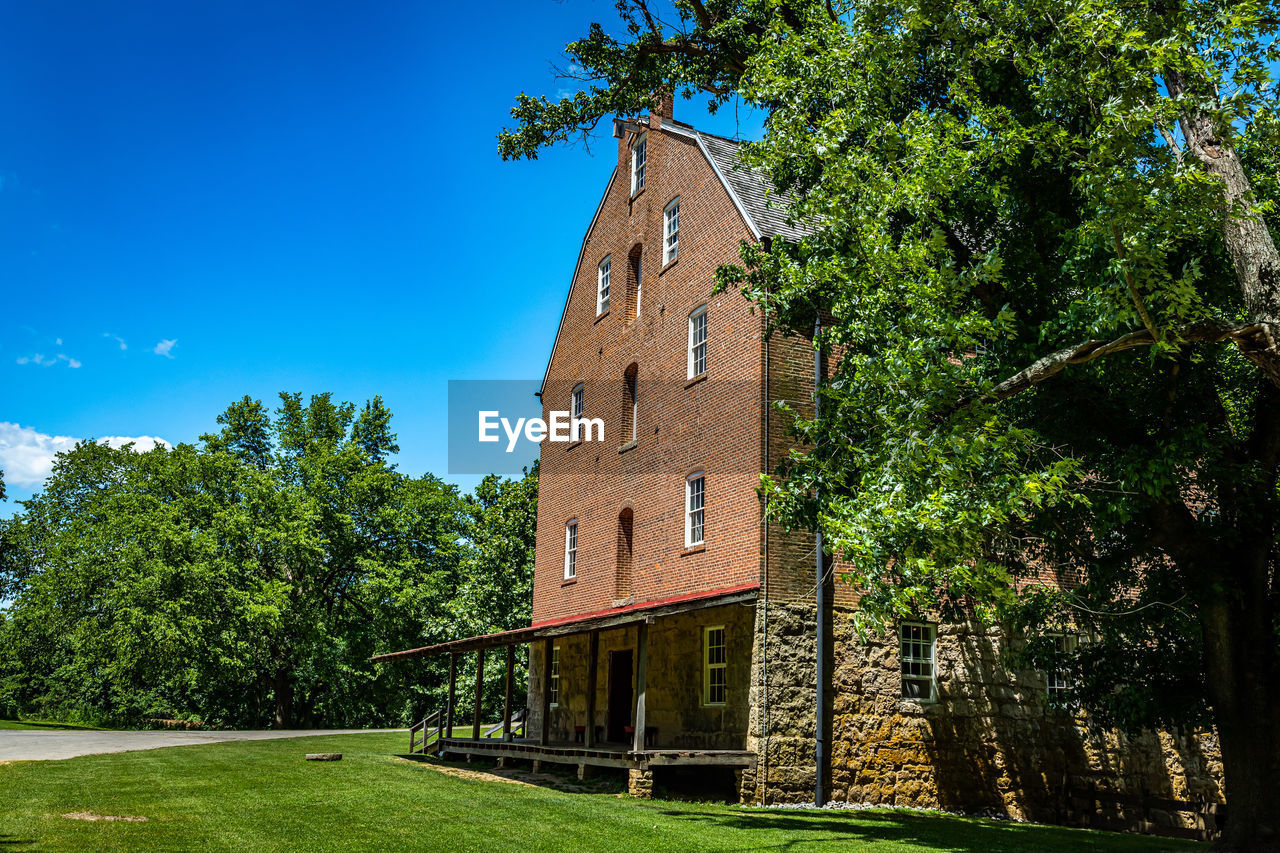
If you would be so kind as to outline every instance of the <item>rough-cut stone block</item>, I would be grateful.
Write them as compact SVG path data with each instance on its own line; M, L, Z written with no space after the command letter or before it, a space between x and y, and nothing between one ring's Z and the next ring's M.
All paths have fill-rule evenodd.
M653 775L651 770L633 769L628 770L628 793L634 797L648 799L652 797L653 789Z

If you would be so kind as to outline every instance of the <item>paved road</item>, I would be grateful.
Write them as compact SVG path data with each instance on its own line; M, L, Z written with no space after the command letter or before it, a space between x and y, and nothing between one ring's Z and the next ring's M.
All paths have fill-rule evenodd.
M395 729L367 730L282 730L260 731L84 731L34 730L0 731L0 761L31 760L59 760L83 755L124 752L174 746L194 745L223 742L366 733L374 731L402 731Z

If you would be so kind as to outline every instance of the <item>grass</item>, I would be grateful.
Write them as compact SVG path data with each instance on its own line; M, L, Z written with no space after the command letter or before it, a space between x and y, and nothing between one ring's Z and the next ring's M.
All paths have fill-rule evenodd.
M0 731L9 730L84 730L97 731L102 729L96 726L85 724L37 720L0 720Z
M56 762L18 762L0 767L0 850L174 850L337 851L370 849L476 851L735 851L762 850L986 853L1094 851L1104 853L1207 850L1206 846L1169 840L948 816L887 811L805 812L747 809L725 805L637 800L612 794L569 794L547 788L456 778L395 756L406 748L407 736L397 733L310 737L303 739L215 744L86 757ZM145 817L147 822L90 822L60 817L73 812ZM343 752L340 763L304 762L303 752Z

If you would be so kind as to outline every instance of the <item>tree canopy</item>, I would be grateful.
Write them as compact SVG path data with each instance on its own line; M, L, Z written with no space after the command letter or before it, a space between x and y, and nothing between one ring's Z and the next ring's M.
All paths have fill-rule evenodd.
M719 271L721 287L742 289L780 334L813 334L834 362L821 388L822 417L795 422L804 447L763 483L778 516L793 526L820 526L861 600L859 618L867 631L914 613L977 614L1021 630L1070 627L1091 635L1074 660L1078 698L1100 722L1217 724L1231 814L1226 844L1237 849L1276 849L1280 801L1271 780L1280 763L1280 622L1277 616L1277 475L1280 462L1280 258L1273 239L1280 169L1274 72L1280 8L1269 2L1112 3L1089 0L898 2L894 0L677 0L673 7L622 0L622 34L596 26L567 50L584 91L555 103L521 96L498 143L505 157L533 156L539 146L568 139L610 112L633 115L653 103L652 92L706 93L713 108L734 96L766 112L764 136L743 154L792 200L789 214L809 232L801 241L743 245L741 265Z
M389 461L398 450L389 411L378 397L359 408L321 393L304 402L299 394L282 394L275 413L247 396L219 415L220 432L202 436L200 446L159 447L145 453L86 442L59 456L46 486L0 529L0 572L12 601L0 624L0 705L30 713L132 724L180 718L223 727L404 725L443 703L447 678L439 660L374 666L372 654L452 639L475 625L528 622L532 526L522 527L536 510L536 471L518 482L487 478L474 495L464 496L434 476L408 477Z

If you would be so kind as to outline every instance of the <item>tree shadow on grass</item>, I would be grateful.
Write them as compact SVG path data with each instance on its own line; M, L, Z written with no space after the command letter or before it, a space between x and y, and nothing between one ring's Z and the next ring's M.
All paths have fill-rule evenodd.
M857 843L892 842L957 853L1074 853L1085 849L1099 853L1143 851L1186 851L1205 850L1208 846L1161 838L1091 832L1069 828L1009 822L877 811L826 812L746 811L734 813L663 810L662 814L675 819L703 822L710 828L743 831L766 831L814 837L793 838L771 845L765 839L749 844L748 850L802 850L813 845L829 845L836 842Z
M35 839L25 839L12 835L0 834L0 846L8 847L25 846L29 846L35 844Z

